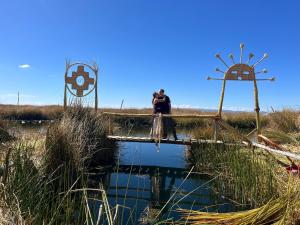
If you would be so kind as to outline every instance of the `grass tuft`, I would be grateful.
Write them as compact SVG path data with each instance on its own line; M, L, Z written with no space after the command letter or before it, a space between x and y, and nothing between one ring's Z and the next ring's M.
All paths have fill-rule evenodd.
M7 165L4 172L3 187L0 191L0 200L2 200L11 208L13 212L18 212L18 217L21 217L25 224L79 224L95 224L97 217L90 208L89 201L96 197L86 191L88 184L88 176L86 172L95 164L102 166L106 163L111 163L114 159L115 143L106 138L106 123L101 116L91 110L83 108L81 105L76 105L65 112L61 120L50 127L47 133L45 148L45 154L38 168L33 161L33 153L36 147L32 142L17 141L11 144L7 156ZM102 193L102 197L97 196L100 203L104 205L108 205L107 199L104 200L105 191L99 187L98 192ZM104 212L105 216L111 213L109 208ZM103 215L101 221L106 221L109 219ZM81 190L75 192L74 189Z
M281 111L275 111L269 114L270 122L270 127L278 131L284 132L287 133L291 133L300 132L300 128L299 124L300 118L300 114L298 111L285 109Z
M76 106L69 108L64 114L61 120L49 127L47 134L45 147L46 145L45 165L47 173L51 173L56 170L59 166L65 162L68 162L69 166L75 171L82 171L91 166L97 164L111 164L113 161L116 148L115 142L108 139L107 136L107 122L98 114L92 110L83 107L77 104Z
M272 160L268 157L263 155L259 155L255 152L248 149L244 149L240 146L232 145L223 145L201 144L196 147L194 146L191 151L191 160L197 171L210 174L214 177L219 176L216 180L216 191L221 193L228 197L242 204L246 204L252 207L260 206L273 197L278 195L278 192L276 179L273 173L274 169Z

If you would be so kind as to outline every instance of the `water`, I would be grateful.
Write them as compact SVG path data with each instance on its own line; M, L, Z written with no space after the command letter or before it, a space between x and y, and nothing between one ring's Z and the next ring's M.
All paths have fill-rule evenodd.
M118 165L106 172L103 182L107 192L109 202L112 207L118 205L125 206L119 209L116 220L121 224L150 224L161 210L161 219L173 217L178 219L179 215L176 209L181 208L214 212L228 212L235 211L241 208L235 205L221 194L215 192L213 186L213 177L203 174L197 174L193 173L187 176L192 166L188 162L189 151L188 146L161 144L159 148L154 144L150 143L134 143L124 142L120 144L120 151L118 161ZM91 206L97 211L100 204L91 201ZM134 135L144 136L146 132L141 132ZM180 137L186 136L182 133Z
M36 121L32 122L24 121L9 121L9 127L8 132L12 135L19 138L37 138L41 136L45 136L47 132L48 126L53 122L51 121Z

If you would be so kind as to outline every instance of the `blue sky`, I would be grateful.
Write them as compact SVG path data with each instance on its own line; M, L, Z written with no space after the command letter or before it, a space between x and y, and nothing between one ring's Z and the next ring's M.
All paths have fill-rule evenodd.
M254 62L266 52L271 56L257 67L258 71L266 67L269 71L268 75L257 75L262 78L276 76L276 82L259 82L259 89L261 109L267 110L271 107L278 109L285 107L299 108L300 104L300 28L300 2L288 0L283 1L259 0L248 1L234 0L188 0L184 1L170 0L106 0L75 0L71 1L53 0L2 0L1 4L0 25L1 30L0 41L0 74L1 80L0 103L17 103L16 95L19 90L22 104L63 104L64 71L66 58L76 61L89 62L95 60L99 65L99 87L100 107L118 107L124 98L124 107L150 107L152 92L162 87L170 97L174 106L209 108L217 108L221 89L221 81L206 81L207 76L222 77L213 70L217 67L225 69L214 56L218 51L229 63L228 54L232 52L238 58L240 42L245 43L245 57L252 51L255 55ZM228 82L224 105L228 109L253 110L253 84L249 82ZM20 68L20 65L27 65L28 68Z

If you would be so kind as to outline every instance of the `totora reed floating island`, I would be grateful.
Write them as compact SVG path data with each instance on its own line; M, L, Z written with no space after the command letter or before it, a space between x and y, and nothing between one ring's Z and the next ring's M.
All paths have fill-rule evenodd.
M244 224L300 224L300 193L299 189L300 173L300 112L292 109L268 112L260 112L258 89L257 83L261 81L275 81L274 77L261 79L259 75L266 74L267 70L256 71L257 66L269 56L265 54L254 63L254 54L250 53L246 60L244 56L245 46L241 43L239 60L235 59L233 54L228 55L232 66L219 54L215 56L223 65L225 69L216 68L216 72L223 74L221 78L208 77L208 80L221 81L222 85L218 110L208 112L195 109L173 109L172 113L154 113L152 108L138 109L121 107L120 109L98 107L99 95L98 84L101 80L99 74L99 68L96 63L66 62L64 78L63 106L0 105L0 224L30 224L34 225L47 224L84 224L88 225L109 224ZM246 82L253 83L254 112L232 112L222 110L228 82ZM163 135L167 125L166 120L176 125L178 138L171 139ZM91 97L92 101L86 102L86 97Z

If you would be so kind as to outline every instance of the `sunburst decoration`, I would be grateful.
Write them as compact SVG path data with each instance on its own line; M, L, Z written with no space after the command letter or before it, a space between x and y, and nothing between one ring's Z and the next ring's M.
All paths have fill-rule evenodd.
M254 57L254 54L250 53L248 57L248 59L244 64L243 59L244 45L242 42L240 45L240 54L239 61L237 64L235 61L234 56L231 52L229 55L230 60L233 63L230 67L221 56L219 53L214 56L221 61L225 66L226 67L226 71L222 71L221 69L217 68L215 69L216 71L224 74L224 78L215 78L209 77L206 79L211 80L224 80L245 81L255 81L253 80L262 81L274 81L275 77L270 78L266 78L256 79L256 74L265 74L268 72L266 68L261 71L257 72L255 72L255 67L260 63L267 58L268 58L268 54L265 53L261 59L260 59L255 63L251 65L250 63L252 58Z

